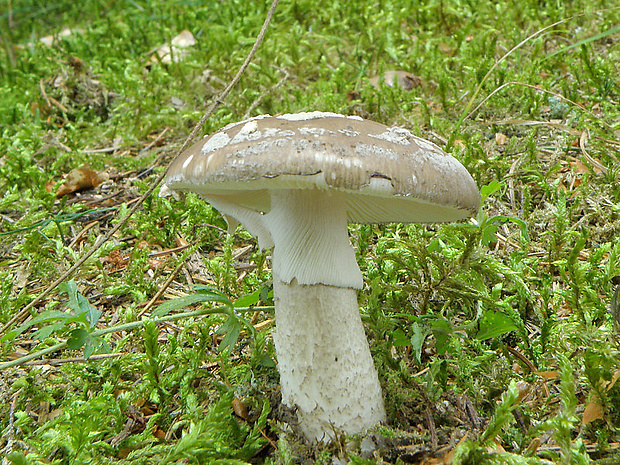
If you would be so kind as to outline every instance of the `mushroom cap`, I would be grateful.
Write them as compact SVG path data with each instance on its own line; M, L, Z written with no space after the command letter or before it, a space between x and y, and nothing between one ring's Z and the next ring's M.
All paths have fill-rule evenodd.
M194 192L206 198L217 196L254 211L266 213L272 208L270 190L297 189L319 189L347 194L347 215L350 222L366 223L455 221L475 215L480 205L480 194L473 178L461 164L434 144L411 134L408 130L398 127L390 127L354 116L345 116L333 113L312 112L277 116L264 115L229 125L191 146L171 165L165 182L167 189Z

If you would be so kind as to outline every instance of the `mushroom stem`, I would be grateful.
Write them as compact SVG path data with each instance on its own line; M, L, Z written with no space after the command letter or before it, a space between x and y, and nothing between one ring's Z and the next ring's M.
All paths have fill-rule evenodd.
M276 347L283 403L296 410L301 431L309 441L330 441L337 430L354 435L386 419L381 389L359 313L356 290L362 288L363 280L348 236L347 221L347 200L341 192L312 189L302 191L285 189L271 192L270 211L264 214L232 204L218 196L212 195L207 198L218 210L243 222L251 233L257 236L261 245L273 244L272 264L276 321L276 330L273 337Z
M308 440L330 441L338 429L352 435L385 420L385 415L381 390L359 313L356 288L362 288L363 280L348 236L345 198L338 193L318 190L300 191L287 191L272 193L271 211L264 217L274 243L273 258L274 296L276 312L276 330L274 335L284 404L296 409L301 430Z
M271 210L264 217L264 222L271 235L273 250L273 276L285 283L290 283L295 278L299 284L322 284L359 289L363 288L363 279L348 237L346 197L339 192L315 189L303 190L287 190L272 191L271 202Z
M356 434L386 419L381 390L359 313L355 289L321 285L300 285L294 280L288 285L274 278L274 290L277 328L274 337L278 359L283 403L296 410L299 427L306 438L312 441L330 441L338 430L351 434Z

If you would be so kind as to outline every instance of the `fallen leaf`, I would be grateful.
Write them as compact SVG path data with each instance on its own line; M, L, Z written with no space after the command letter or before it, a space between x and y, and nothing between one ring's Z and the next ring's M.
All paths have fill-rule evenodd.
M45 188L48 193L52 193L54 189L55 183L54 181L50 179L50 180L47 181L45 185Z
M232 405L234 413L239 417L245 420L249 419L248 418L248 412L247 408L243 402L236 397L234 397L232 401Z
M168 43L163 44L154 50L155 53L151 56L150 60L147 64L147 66L153 62L170 63L182 61L187 56L189 52L188 48L196 44L196 41L192 33L188 30L184 30Z
M496 143L501 146L502 146L507 144L509 139L508 138L505 134L500 133L496 133L495 136Z
M494 440L492 444L487 447L487 451L489 454L498 453L505 453L506 451L500 443L496 440Z
M409 91L416 87L420 86L422 82L421 78L405 71L388 71L380 76L375 76L369 79L370 84L374 87L378 89L380 88L382 82L390 87L394 87L395 84L405 90Z
M540 371L536 373L538 375L545 379L557 379L559 372L556 370L551 370L547 371Z
M518 400L519 404L522 400L528 396L531 390L531 385L524 381L518 381L516 385L517 388L519 393Z
M620 370L616 370L618 371L615 371L610 382L609 383L606 387L607 391L608 391L613 387L620 377Z
M66 27L59 32L51 35L45 36L39 39L40 42L49 47L53 46L56 43L63 37L67 37L76 32Z
M355 90L351 90L347 92L347 101L359 100L361 97L361 95L359 91Z
M579 160L575 160L570 162L570 164L574 169L576 172L581 174L590 172L590 170L584 163Z
M593 395L589 402L586 406L584 410L582 420L582 424L586 425L598 419L603 419L603 409L599 402L598 396Z
M73 169L66 175L64 183L59 188L55 196L59 198L78 191L96 187L109 179L109 175L104 172L96 172L90 169L89 165L85 164L80 168Z

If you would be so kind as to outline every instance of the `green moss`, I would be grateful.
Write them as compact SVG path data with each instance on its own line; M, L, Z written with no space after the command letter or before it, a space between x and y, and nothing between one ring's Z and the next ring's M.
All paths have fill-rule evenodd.
M541 2L394 0L376 2L291 0L280 4L262 47L241 81L201 131L203 135L250 114L320 110L355 114L391 125L400 125L451 150L485 189L485 201L476 221L455 225L351 225L351 235L367 285L359 294L364 322L384 388L389 417L376 458L361 457L358 446L308 449L286 430L278 404L278 383L269 324L257 334L241 332L236 347L222 355L220 327L240 330L241 322L219 314L104 337L118 357L9 371L0 388L0 429L6 432L11 418L19 441L9 458L15 463L290 463L307 462L402 463L414 447L427 447L431 438L424 405L430 405L440 446L456 443L466 428L473 434L460 451L463 463L583 463L585 444L595 444L604 458L607 445L618 442L618 345L610 309L620 273L620 196L617 141L620 120L617 72L619 11L603 1ZM0 10L0 321L5 322L66 269L119 219L168 163L210 103L235 74L253 43L270 5L252 0L194 0L87 2L19 0ZM234 300L245 297L259 308L236 310L259 323L273 317L268 256L243 229L227 238L225 220L203 200L189 194L181 201L151 196L116 236L74 275L83 297L102 313L100 325L133 322L180 262L187 261L160 299L168 301L193 293L191 283L212 285ZM110 174L110 182L60 200L54 196L64 174L85 164ZM153 50L187 28L197 40L183 61L165 64L152 59ZM419 75L420 85L411 90L370 86L368 78L396 68ZM532 456L527 447L545 426L554 431L559 452ZM27 333L2 345L3 361L34 348ZM580 426L579 413L596 395L604 417ZM479 433L454 399L467 399L481 420ZM66 27L75 31L50 48L37 41ZM64 309L64 298L52 295L33 312ZM513 380L531 384L530 398L513 400ZM233 394L248 407L248 418L236 418L231 407ZM490 435L507 449L506 455L488 454ZM50 347L67 334L53 331L37 348ZM538 31L562 19L563 23L531 38L503 59L507 52ZM51 358L77 357L76 351L62 351ZM559 371L545 381L535 373ZM130 419L136 426L120 438Z

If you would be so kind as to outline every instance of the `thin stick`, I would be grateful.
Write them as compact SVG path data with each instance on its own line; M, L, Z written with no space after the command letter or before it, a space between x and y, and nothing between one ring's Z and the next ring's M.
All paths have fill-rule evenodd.
M180 271L185 264L183 260L180 260L176 267L167 279L166 281L160 288L144 308L138 313L138 317L140 317L146 313L150 311L153 306L159 299L170 285L176 276Z
M476 88L468 103L463 111L461 116L454 129L453 134L458 130L464 120L472 113L468 112L473 105L483 86L495 69L514 52L532 39L553 28L574 18L576 16L568 18L556 22L537 31L520 42L506 53L497 61L490 68Z
M477 110L496 94L507 87L515 85L529 88L535 91L551 95L576 107L587 114L592 118L598 121L608 129L613 130L611 126L599 117L594 114L582 105L569 99L558 93L541 88L530 84L515 81L511 81L503 84L494 90L486 97L472 110L467 114L466 118L470 118Z
M68 278L84 263L106 242L112 238L117 231L121 228L158 186L167 174L169 165L152 183L147 190L120 221L103 236L99 238L91 248L86 252L64 273L50 285L40 294L20 311L13 316L0 330L0 336L15 323L20 323L28 316L31 309L49 295L63 282ZM269 11L261 29L253 46L239 70L227 87L220 93L191 132L175 155L174 160L186 149L204 125L238 82L256 53L263 40L279 0L273 0Z
M55 359L41 360L28 362L23 365L27 366L33 366L46 365L55 366L67 363L89 362L93 361L119 357L123 356L127 354L126 352L119 352L121 353L116 353L98 354L92 355L87 359L83 357L78 357L59 359Z

